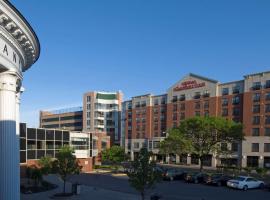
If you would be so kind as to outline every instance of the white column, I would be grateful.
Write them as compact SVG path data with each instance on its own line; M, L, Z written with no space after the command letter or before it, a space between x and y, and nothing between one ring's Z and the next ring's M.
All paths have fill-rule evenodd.
M13 73L6 72L4 73L0 73L0 199L7 200L20 200L20 191L19 186L20 182L19 171L19 143L18 138L16 134L16 95L17 83L18 77Z

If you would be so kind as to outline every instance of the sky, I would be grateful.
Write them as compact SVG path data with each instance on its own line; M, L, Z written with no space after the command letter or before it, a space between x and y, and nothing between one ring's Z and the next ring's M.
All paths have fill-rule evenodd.
M128 99L133 96L149 93L162 94L173 84L190 72L225 82L243 79L243 75L270 70L270 0L126 0L11 0L17 9L22 13L32 26L40 40L41 48L40 58L24 75L23 87L26 89L22 96L21 107L21 121L28 123L28 126L39 127L39 110L48 110L82 105L82 99L83 93L94 90L103 91L116 91L121 90L124 94L124 99Z

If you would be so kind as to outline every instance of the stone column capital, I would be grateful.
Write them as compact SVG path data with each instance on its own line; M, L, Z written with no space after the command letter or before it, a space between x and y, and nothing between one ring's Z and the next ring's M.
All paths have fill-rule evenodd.
M21 78L17 73L11 72L7 71L9 72L6 72L0 73L0 90L5 90L12 91L16 93L18 93L21 89Z

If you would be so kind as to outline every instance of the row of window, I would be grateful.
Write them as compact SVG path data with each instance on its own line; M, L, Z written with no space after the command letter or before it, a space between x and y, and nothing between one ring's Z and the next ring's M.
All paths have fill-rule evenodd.
M263 88L263 86L261 82L253 82L252 89L255 90L259 90ZM270 88L270 80L266 80L265 83L264 88Z
M262 95L261 93L254 93L252 97L254 103L255 102L260 102L262 98L261 99ZM265 99L266 101L270 101L270 92L266 93L265 94Z
M234 107L232 111L232 115L237 116L241 115L240 114L240 108L238 107ZM221 115L224 116L228 116L229 114L228 108L223 108L222 111Z
M203 92L203 94L200 93L202 92L195 92L193 98L196 99L201 99L199 98L203 97L207 98L210 97L210 94L207 90ZM177 96L173 96L172 98L172 102L182 101L186 100L186 98L185 94L180 95L179 97Z
M236 94L240 93L240 86L238 85L234 86L232 88L232 94ZM222 95L229 95L229 89L227 86L226 88L222 88Z
M260 136L260 128L252 128L252 136ZM265 128L264 131L264 136L270 136L270 128Z
M252 124L255 125L259 125L261 122L261 116L253 116L252 119ZM267 124L270 124L270 115L265 115L264 118L265 118L265 122L263 123Z
M253 113L260 113L261 109L261 105L257 104L259 105L253 105L253 108L252 109ZM266 113L270 112L270 104L265 104L264 107L264 112Z
M56 122L70 120L80 120L82 119L82 115L71 115L73 116L68 116L58 117L50 118L42 119L42 122L46 123L47 122Z
M260 148L260 144L258 143L252 143L251 146L251 152L259 152ZM270 143L264 143L264 152L270 152Z

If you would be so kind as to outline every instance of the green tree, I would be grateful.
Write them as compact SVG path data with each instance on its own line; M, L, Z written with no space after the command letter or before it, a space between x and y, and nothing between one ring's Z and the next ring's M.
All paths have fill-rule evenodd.
M129 172L128 173L129 181L132 187L133 187L138 191L140 192L141 198L143 200L145 199L145 194L146 190L152 188L155 184L157 182L160 180L161 176L160 172L157 170L155 170L156 164L154 161L150 161L150 159L151 153L148 152L146 148L142 148L139 153L138 157L131 164L131 168Z
M188 153L187 150L191 149L190 148L190 141L185 139L182 134L179 134L179 130L176 128L172 128L174 129L169 130L169 137L168 137L160 143L160 153L163 154L172 154L170 153L176 154L180 156L181 154Z
M114 165L116 170L118 169L118 165L122 162L126 160L125 148L118 146L113 146L109 149L105 149L107 150L102 151L102 161L106 161L109 162Z
M268 170L267 168L256 168L256 171L258 175L262 178L267 174Z
M42 157L38 162L39 165L41 170L42 174L46 175L50 173L51 173L53 160L52 159L51 157Z
M175 135L178 135L176 140L180 143L179 145L182 149L183 152L188 152L197 155L199 159L200 163L200 171L202 171L204 161L207 155L211 153L215 153L218 155L226 152L228 148L222 149L221 144L225 143L229 143L238 142L243 140L243 128L241 123L237 123L231 120L219 117L194 117L185 120L181 122L179 127L178 127L173 130L172 139L170 135L169 135L165 142L174 141L170 145L175 145L174 144ZM185 142L188 145L180 145ZM170 144L167 144L168 147Z
M81 170L81 167L76 159L75 155L73 155L74 152L72 148L68 146L65 146L60 149L60 150L56 155L56 159L53 161L52 166L54 172L59 174L62 179L64 183L63 192L65 195L65 190L66 180L68 175L77 174L79 174Z

